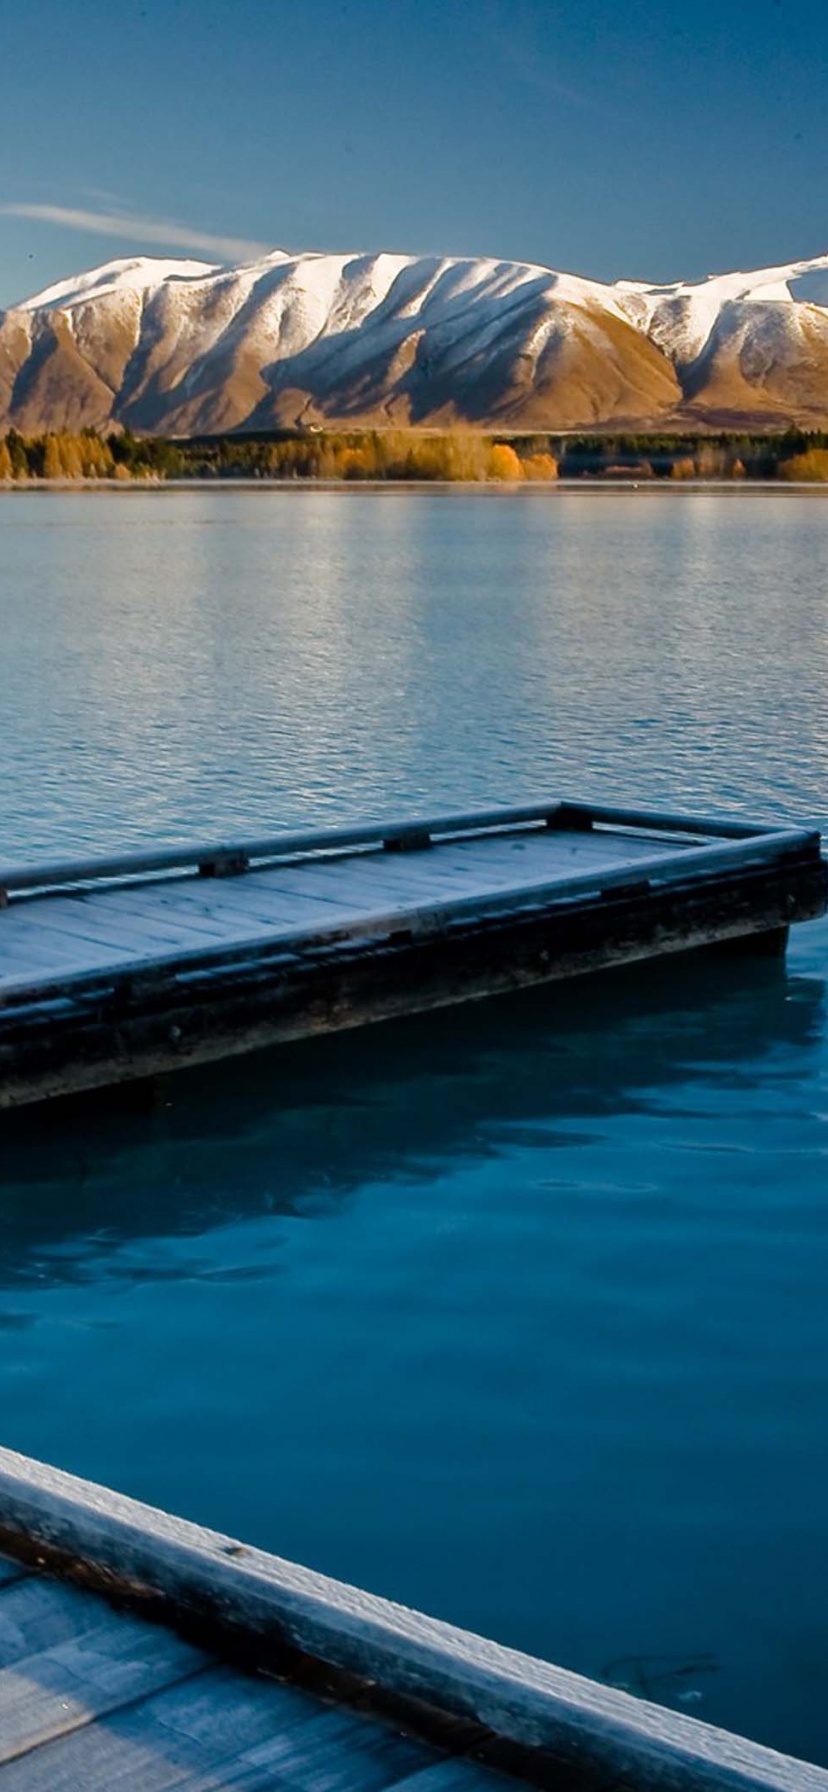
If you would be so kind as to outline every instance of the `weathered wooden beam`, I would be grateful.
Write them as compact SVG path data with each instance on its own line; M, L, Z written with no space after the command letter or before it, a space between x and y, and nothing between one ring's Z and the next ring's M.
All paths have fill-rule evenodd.
M733 839L747 839L756 835L775 831L772 824L761 825L745 822L736 818L717 816L701 816L697 814L662 812L632 808L628 809L605 805L577 804L571 806L588 814L593 825L602 824L641 830Z
M542 799L523 805L426 818L405 819L361 826L284 832L258 839L188 844L128 853L0 867L0 894L108 879L149 876L172 870L199 869L202 865L262 861L289 855L347 850L386 845L412 835L449 836L553 821L561 810L579 813L585 826L586 819L632 828L736 840L751 838L769 830L731 818L669 815Z
M827 1771L504 1647L5 1450L0 1450L0 1547L21 1560L142 1608L174 1628L204 1625L244 1641L254 1660L257 1650L267 1659L271 1649L318 1660L388 1693L419 1700L449 1714L472 1719L549 1765L544 1784L562 1784L573 1792L828 1792Z

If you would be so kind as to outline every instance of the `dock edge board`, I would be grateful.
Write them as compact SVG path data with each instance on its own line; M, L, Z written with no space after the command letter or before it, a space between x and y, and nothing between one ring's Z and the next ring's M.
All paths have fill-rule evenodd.
M536 1765L548 1764L550 1787L564 1768L569 1792L828 1792L827 1771L453 1627L7 1450L0 1448L0 1550L29 1565L127 1603L172 1628L206 1624L266 1655L268 1645L326 1664L384 1692L419 1701L448 1716L472 1718L497 1737L530 1752Z

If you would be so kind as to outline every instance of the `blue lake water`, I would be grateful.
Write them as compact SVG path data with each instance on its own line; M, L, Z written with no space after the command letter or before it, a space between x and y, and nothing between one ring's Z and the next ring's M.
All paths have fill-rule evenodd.
M276 1052L170 1082L156 1106L7 1119L0 1131L0 1440L533 1652L828 1763L828 1325L825 1290L828 1267L828 925L797 929L787 961L677 962ZM1 857L516 799L542 792L801 819L828 820L828 505L810 494L251 492L222 490L0 495Z

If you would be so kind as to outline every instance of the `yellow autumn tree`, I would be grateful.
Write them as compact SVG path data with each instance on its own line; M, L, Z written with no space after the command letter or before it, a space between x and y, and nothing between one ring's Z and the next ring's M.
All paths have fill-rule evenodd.
M814 483L828 483L828 449L812 448L781 463L779 467L779 474L781 478L788 481Z
M80 439L74 435L64 432L59 436L60 451L64 472L64 477L75 480L83 477L83 458Z
M376 461L369 443L358 447L347 446L339 456L338 475L346 480L359 479L367 479L376 476Z
M497 443L491 448L488 465L488 475L491 480L506 482L517 482L523 479L523 467L515 450L509 444Z
M51 480L83 478L85 472L84 457L86 438L80 438L67 432L49 432L43 440L43 477Z
M315 458L316 468L316 477L325 480L335 479L338 475L336 454L330 442L323 440L316 452Z
M678 481L694 479L697 473L696 463L692 457L686 456L675 459L670 470L670 479Z
M0 483L10 481L13 475L13 467L10 453L5 439L0 439Z
M112 476L114 464L113 458L109 445L98 436L90 435L81 435L77 444L82 476L86 478L104 478Z
M552 455L548 453L537 453L522 460L523 475L526 480L537 482L548 482L557 480L559 473L558 464Z
M45 437L44 448L43 471L44 478L51 480L64 478L63 462L59 439L56 434L50 433Z
M465 482L477 482L485 479L487 475L490 445L487 439L468 431L458 430L443 438L444 477L450 481Z

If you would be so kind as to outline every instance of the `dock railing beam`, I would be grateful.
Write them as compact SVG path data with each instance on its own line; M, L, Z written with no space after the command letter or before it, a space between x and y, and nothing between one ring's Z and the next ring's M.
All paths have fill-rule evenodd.
M0 1548L25 1562L135 1604L172 1626L202 1620L266 1651L268 1644L329 1664L384 1692L422 1701L446 1713L474 1718L493 1733L550 1764L548 1782L572 1792L828 1792L828 1772L407 1609L0 1448Z
M624 810L554 799L543 799L520 806L493 808L477 812L388 821L364 826L280 832L266 837L226 842L188 843L142 851L27 864L0 865L0 907L7 903L10 893L113 879L141 878L170 871L189 870L207 875L241 874L254 864L289 856L369 848L406 849L432 839L532 825L572 826L567 817L577 816L576 827L601 825L708 839L747 840L772 830L730 818L659 814L650 811Z

